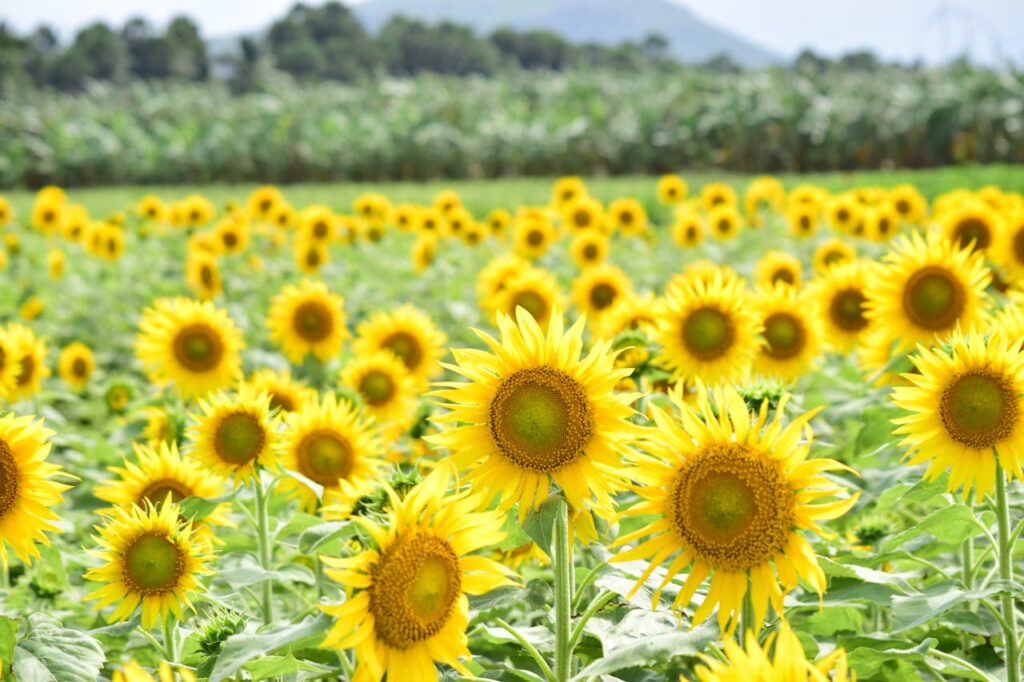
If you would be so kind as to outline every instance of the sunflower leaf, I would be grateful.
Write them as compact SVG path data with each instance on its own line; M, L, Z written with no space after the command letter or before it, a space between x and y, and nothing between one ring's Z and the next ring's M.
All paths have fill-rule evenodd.
M322 613L315 617L307 618L299 623L267 629L257 633L241 633L233 635L225 641L209 678L209 682L220 682L231 677L246 664L259 657L276 652L287 650L289 646L300 640L319 635L329 627L332 621L330 617Z
M710 643L717 639L717 628L707 622L692 631L684 629L643 638L624 645L605 651L605 656L587 666L572 678L572 682L582 681L594 677L608 674L628 668L641 667L647 668L666 663L674 657L684 655L692 656L705 651Z
M320 523L304 530L299 537L298 545L301 553L306 554L315 552L329 542L354 536L357 530L357 525L349 521L340 521Z
M957 503L940 509L930 514L909 528L893 535L887 539L884 545L884 550L891 550L899 547L910 540L925 533L930 533L943 543L958 544L978 533L978 522L973 511L969 506Z
M27 632L18 642L13 655L13 676L21 682L92 682L98 678L106 657L99 643L84 632L64 628L60 622L50 616L40 613L33 613L28 618Z
M540 508L530 514L523 523L523 529L548 556L552 556L552 546L554 530L554 524L558 514L564 513L563 507L567 502L560 496L551 496L543 503Z

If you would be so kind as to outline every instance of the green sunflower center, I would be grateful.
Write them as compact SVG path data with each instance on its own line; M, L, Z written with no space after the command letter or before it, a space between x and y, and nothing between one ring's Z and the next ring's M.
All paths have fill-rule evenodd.
M952 240L957 243L963 248L966 248L973 243L973 249L978 250L984 250L989 246L992 240L992 233L988 224L982 219L975 217L968 217L958 222L953 229Z
M765 319L763 335L768 344L764 351L768 356L780 360L788 359L798 355L806 345L806 331L802 320L790 313L781 312L770 315Z
M298 450L299 471L305 476L325 487L336 487L339 480L347 478L353 467L352 449L347 439L333 432L322 431L309 434L300 444Z
M124 553L123 579L132 592L140 592L147 595L161 594L173 591L176 587L185 567L185 558L177 544L161 534L152 533L143 535L136 539Z
M785 549L795 522L796 495L777 462L747 444L711 444L687 460L676 475L668 502L667 516L686 546L715 569L730 572L742 572L766 562Z
M1019 402L1011 382L1004 375L989 371L974 371L959 376L943 391L940 402L940 417L947 432L953 440L975 449L991 448L1011 435L1019 416Z
M214 448L219 458L227 463L235 465L243 465L256 458L264 446L267 436L265 429L256 416L247 412L236 412L223 418L216 429L214 437Z
M868 321L864 314L866 298L860 289L852 287L837 292L832 298L829 307L830 318L832 323L841 330L852 333L861 331L868 325Z
M185 327L174 338L173 347L174 354L178 363L190 370L198 372L211 370L218 365L224 354L224 346L217 331L204 324L196 324Z
M322 341L330 336L334 327L334 317L330 309L322 301L307 301L297 306L293 314L293 323L295 331L304 341L315 343Z
M369 372L360 379L359 386L359 391L366 403L373 406L378 406L387 403L395 395L395 384L391 377L386 372L375 370Z
M903 299L903 308L907 316L915 325L928 330L942 330L951 327L961 315L965 306L965 292L963 284L956 279L952 272L941 266L926 266L914 273L906 284Z
M618 291L613 285L602 282L593 286L589 293L590 302L593 307L598 310L603 310L613 304L618 295Z
M18 498L20 480L18 467L9 444L5 440L0 440L0 519L4 518L14 506Z
M421 533L401 535L383 554L371 571L370 610L374 617L377 636L392 649L404 650L437 634L449 619L461 593L461 571L457 554L447 541L438 537Z
M501 381L489 408L491 435L498 450L509 460L519 466L537 472L553 472L581 457L593 434L593 418L592 409L584 387L575 379L563 371L549 367L543 366L518 370Z
M682 325L682 340L689 352L701 360L713 360L725 354L732 345L734 338L734 333L730 319L727 314L715 308L705 307L695 311L688 316Z

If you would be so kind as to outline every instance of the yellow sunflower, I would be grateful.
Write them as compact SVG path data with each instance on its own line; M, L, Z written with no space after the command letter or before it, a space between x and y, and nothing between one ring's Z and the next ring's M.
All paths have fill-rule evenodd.
M742 217L734 205L728 204L718 205L709 212L707 220L711 234L718 239L723 240L728 240L734 238L739 232L742 227Z
M580 314L595 319L599 318L613 306L619 299L630 296L633 290L631 281L621 268L607 263L583 271L573 282L572 297L575 305Z
M3 227L10 223L14 216L14 213L9 201L4 197L0 196L0 227Z
M762 376L792 381L809 372L821 353L824 332L816 301L805 293L798 292L793 287L778 283L772 289L763 289L751 304L762 328L761 336L764 342L754 363L755 371Z
M443 229L444 225L444 217L438 210L432 207L425 207L420 209L419 228L422 233L435 237L439 236Z
M672 174L668 174L660 177L657 184L657 193L659 201L664 204L669 205L677 204L685 200L688 190L687 183L680 176Z
M305 274L314 275L319 273L321 269L330 262L330 251L326 246L300 237L292 241L292 251L293 259L298 269Z
M902 221L913 224L922 222L927 217L928 207L927 202L917 189L913 185L905 184L893 188L889 193L889 202L893 209Z
M161 661L157 671L157 679L151 675L135 661L130 661L114 671L111 678L111 682L196 682L196 677L193 671L183 666L173 666L166 661Z
M412 376L423 386L440 371L440 360L445 351L446 335L440 331L427 314L410 305L404 305L391 311L374 313L370 318L360 323L357 328L357 337L353 343L353 350L358 355L364 355L380 350L388 351L398 357Z
M614 200L607 209L613 228L628 236L640 236L646 234L648 227L648 216L642 204L636 198L629 197Z
M150 629L172 613L181 621L184 617L182 606L193 609L190 599L192 594L205 591L199 577L211 573L211 545L197 537L191 522L180 519L177 505L168 503L158 508L147 502L145 507L116 507L106 516L95 537L100 549L89 551L104 563L85 572L85 579L106 584L86 596L85 600L97 600L96 609L118 603L108 618L109 622L127 620L141 604L141 623L143 628Z
M367 414L371 415L390 433L404 431L410 426L417 406L418 388L416 379L410 374L402 360L392 353L384 350L377 350L365 355L358 355L347 364L341 373L341 382L359 394Z
M34 228L44 233L51 234L60 228L64 220L64 215L66 207L63 201L41 199L37 199L33 207L31 218L31 223Z
M570 253L576 266L582 270L593 266L602 264L607 258L610 248L608 237L602 233L595 231L587 231L576 236L572 241L570 247Z
M200 397L212 391L227 387L235 383L241 372L240 351L244 344L239 329L224 310L215 307L210 303L180 298L158 299L152 307L143 311L135 346L137 356L152 381L158 385L173 383L175 390L186 398Z
M883 205L864 210L864 232L863 236L877 242L885 242L892 238L895 234L899 225L897 214L887 205Z
M385 523L379 524L364 517L356 519L372 538L374 545L348 558L322 557L327 576L341 585L349 595L344 603L319 607L337 620L324 641L324 646L341 649L354 648L357 665L355 679L378 682L382 679L427 681L439 679L434 662L446 663L465 675L471 674L459 658L470 659L466 632L469 622L468 595L479 595L514 582L513 573L492 559L472 553L504 540L504 514L479 510L479 500L462 493L445 494L451 476L443 466L415 487L401 501L393 490L387 489L391 503Z
M857 259L835 266L811 284L808 292L817 302L823 325L824 338L831 349L843 353L853 350L862 339L869 323L866 313L866 297L865 288L873 262Z
M207 468L225 477L234 476L235 485L239 485L258 475L257 467L274 468L276 464L279 434L271 414L269 393L255 393L251 387L244 385L235 393L218 392L208 399L199 401L199 413L192 416L194 423L189 429L188 435L191 442L191 454Z
M730 207L735 208L738 203L736 192L732 187L724 183L710 183L702 187L700 196L701 204L705 211L711 212L718 208L725 207Z
M10 324L7 329L7 337L12 353L10 362L17 366L17 375L13 385L9 389L6 396L10 402L16 402L33 396L41 390L43 380L50 375L50 370L46 363L46 349L44 340L36 335L30 328L20 324Z
M552 244L558 237L557 229L548 219L529 218L516 221L513 228L512 241L512 247L517 254L524 258L534 260L545 254Z
M17 348L11 334L8 329L0 326L0 398L7 399L16 388L18 375L21 370Z
M628 330L639 330L648 335L653 335L656 331L661 313L662 301L649 292L641 294L630 293L620 298L597 320L593 322L593 334L600 338L613 339L618 335Z
M864 228L863 223L863 208L856 198L849 194L843 194L833 198L827 205L827 215L829 222L835 230L848 234L859 236L863 235Z
M791 254L777 250L770 250L755 264L755 282L762 287L773 288L778 282L799 289L802 282L802 266L799 259Z
M466 481L478 487L489 501L500 497L499 508L507 509L518 502L520 520L545 500L552 480L562 490L572 509L581 511L590 507L606 509L623 483L620 470L622 454L636 431L629 420L634 395L613 392L615 385L633 370L614 368L615 355L608 341L596 341L587 355L582 357L583 319L564 331L562 313L555 309L545 331L525 309L519 309L515 321L502 313L496 321L502 337L499 341L481 331L475 332L492 350L452 350L457 364L448 367L470 382L444 382L436 393L450 412L434 417L434 422L449 427L427 440L448 450L459 469L467 472Z
M80 242L85 234L90 221L89 213L83 206L77 205L72 205L67 208L61 228L61 234L68 241L76 243Z
M672 227L673 238L678 245L685 248L690 248L698 245L703 241L704 235L704 226L699 215L696 211L688 210L681 210L676 215Z
M47 268L49 276L55 280L59 280L64 274L66 263L66 259L63 252L59 249L51 249L47 254Z
M837 238L833 238L821 243L815 250L813 258L814 270L819 273L824 273L834 266L853 260L856 256L856 251L847 243L841 239Z
M503 314L512 318L520 307L526 310L542 327L546 327L555 307L560 305L562 295L555 276L547 270L532 267L508 279L503 289L492 299L490 309L496 314Z
M139 217L145 220L156 222L162 222L165 220L167 211L165 204L159 197L150 194L143 197L138 203L136 207L136 211Z
M306 279L298 285L285 285L272 302L267 321L271 339L279 344L286 357L297 364L308 354L313 354L323 362L340 354L343 342L349 335L345 325L346 319L342 297L330 292L323 282Z
M217 244L219 254L236 255L245 251L248 247L250 236L249 224L246 220L229 217L217 223L213 230L213 234Z
M816 662L807 661L802 642L784 619L775 631L769 635L762 648L755 633L750 631L745 634L745 649L732 639L723 641L725 661L701 653L703 664L695 668L696 680L701 682L849 682L854 679L848 665L844 649L836 648Z
M251 193L247 201L248 210L251 216L258 220L269 220L272 213L278 204L284 201L283 197L279 189L273 186L264 186L257 189Z
M819 217L817 208L815 206L806 204L798 204L787 210L786 217L790 234L797 237L805 238L814 235L818 228L819 224Z
M928 463L925 478L932 479L949 470L948 491L963 489L964 497L969 497L973 488L975 499L979 501L994 489L997 460L1012 478L1024 479L1024 356L1019 351L1019 344L997 335L987 339L979 334L962 334L957 332L949 339L950 351L920 347L911 358L917 371L902 376L910 386L897 386L893 391L893 403L911 413L892 421L900 426L893 433L904 436L902 444L908 448L907 457L910 464Z
M187 286L198 296L204 300L208 300L217 297L223 290L223 284L217 259L214 255L204 251L191 251L186 259L185 266L185 277Z
M492 307L493 298L504 289L506 281L517 274L530 268L530 262L514 253L509 253L494 258L478 271L476 287L481 307L487 308Z
M758 412L752 414L740 394L729 385L709 393L699 386L695 409L676 391L669 397L680 413L676 419L652 404L650 409L657 427L643 440L637 466L631 473L642 501L623 512L625 517L657 516L656 520L615 540L615 546L641 541L616 555L612 561L650 560L632 592L638 590L656 569L672 558L651 603L656 608L663 588L687 568L689 572L671 607L685 609L699 586L710 576L710 589L690 620L696 625L707 619L718 605L718 624L723 633L731 634L736 628L741 605L748 594L754 610L754 630L760 630L770 602L778 614L783 612L783 596L804 580L821 595L827 583L805 531L821 534L818 522L839 517L853 506L857 496L844 496L847 490L823 474L850 468L832 459L809 458L812 434L808 423L814 413L804 414L783 425L782 417L789 397L784 396L769 423L767 400Z
M433 261L436 255L437 247L437 239L424 232L415 241L412 248L411 259L414 267L417 272L421 272L427 268Z
M268 369L260 369L245 380L245 384L256 394L263 393L269 394L271 410L277 410L283 413L301 411L308 402L316 399L317 395L315 390L301 383L292 377L287 369L279 371Z
M552 196L551 205L556 208L561 209L582 197L587 197L587 190L582 179L576 176L560 177L554 184L552 192Z
M605 230L607 226L604 208L600 201L592 197L584 195L579 197L562 207L562 221L572 234L578 234L587 230Z
M710 384L741 379L747 375L759 348L758 334L763 330L749 308L748 297L742 279L725 277L717 270L708 279L693 277L681 281L667 292L655 338L662 346L660 362L672 372L674 378L698 377Z
M23 302L18 311L19 317L26 321L31 321L36 319L42 315L46 308L45 304L41 298L37 296L31 296Z
M495 208L489 212L486 218L486 222L492 236L501 239L503 238L507 229L512 224L512 215L507 209L501 208Z
M892 250L883 257L884 264L873 271L865 291L867 297L866 314L871 323L891 340L897 340L901 349L911 348L918 343L929 343L952 332L958 325L966 330L986 319L989 300L984 290L991 280L991 273L985 265L981 253L961 248L933 232L926 237L915 231L910 238L902 236L895 240Z
M1009 277L1017 283L1024 279L1024 211L1020 211L1008 217L1004 224L1004 228L1000 235L992 254L993 258L1004 267Z
M420 227L420 208L412 204L401 204L396 206L393 215L393 219L396 227L403 232L416 232Z
M63 348L58 359L58 371L61 378L72 387L79 390L87 384L95 368L95 362L93 354L90 348L84 344L76 341Z
M343 507L352 505L362 496L373 491L383 462L383 449L376 426L372 419L361 418L353 404L327 394L319 400L307 403L302 410L285 415L287 428L283 435L280 465L283 469L295 472L323 488L322 504L326 507ZM290 478L284 478L281 484L282 490L293 490L306 510L315 511L318 506L317 494L308 486Z
M942 216L940 223L943 234L947 240L952 242L962 249L971 248L978 251L985 252L998 241L1003 231L1003 223L999 214L990 208L981 203L972 203L963 206Z
M311 243L322 244L328 244L337 239L339 229L337 220L333 212L326 206L311 206L302 211L299 218L299 234Z
M446 218L453 212L462 208L462 201L458 193L453 190L443 190L434 196L433 207L437 210Z
M29 416L17 417L9 413L0 417L0 561L5 572L8 564L8 547L23 562L28 564L40 556L36 544L49 544L46 533L60 532L56 524L60 517L52 510L63 501L63 492L71 487L53 480L63 475L60 466L46 461L51 449L50 439L56 434L44 426L42 421Z

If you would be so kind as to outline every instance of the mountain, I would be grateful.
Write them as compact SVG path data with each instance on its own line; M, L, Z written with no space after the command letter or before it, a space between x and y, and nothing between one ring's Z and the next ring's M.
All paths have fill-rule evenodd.
M742 64L754 66L782 60L779 56L752 42L702 20L684 6L664 0L369 0L353 6L354 12L369 29L376 30L392 16L399 15L430 21L449 20L469 25L481 32L488 32L502 25L518 29L545 29L554 31L574 42L594 42L612 44L627 40L639 40L652 33L660 34L669 40L673 54L685 62L703 61L717 54L726 53Z

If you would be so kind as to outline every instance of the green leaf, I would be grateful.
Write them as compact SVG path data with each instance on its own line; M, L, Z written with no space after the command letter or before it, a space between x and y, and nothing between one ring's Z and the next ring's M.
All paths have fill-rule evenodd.
M18 621L11 618L0 616L0 679L5 679L9 667L13 661L16 639L19 626Z
M542 626L516 626L516 632L541 652L546 653L555 652L555 636L549 628ZM484 625L479 628L480 637L493 644L513 644L518 648L517 640L503 628L492 626Z
M674 657L682 655L694 655L705 651L708 645L718 638L717 628L706 622L699 628L692 630L681 630L640 639L605 652L605 656L587 666L572 678L573 682L582 681L595 676L605 675L628 668L639 667L647 668L665 664Z
M884 549L892 550L925 533L930 533L943 543L958 544L969 538L973 537L979 533L977 522L973 511L969 506L958 503L933 512L909 528L888 538L884 544Z
M209 682L220 682L232 676L245 665L256 658L286 649L290 645L302 639L322 634L331 624L331 618L321 612L316 617L308 618L299 623L267 629L257 633L241 633L233 635L226 640L222 646L221 651L210 675Z
M332 541L352 537L357 533L357 524L350 521L325 522L308 528L301 533L298 543L299 551L304 554L316 553L319 548Z
M936 618L940 615L962 604L970 603L998 592L1000 588L994 585L983 591L968 591L953 582L945 582L930 587L922 593L908 596L894 596L892 600L893 624L893 632L902 632L922 625Z
M237 490L215 498L210 499L193 496L188 497L180 501L179 504L181 515L194 521L198 521L204 519L216 510L219 505L229 501L235 497Z
M894 592L906 593L915 591L913 587L899 574L876 570L850 563L839 563L828 558L820 557L819 562L825 574L830 576L855 579L865 583L884 586Z
M530 514L523 523L523 529L544 552L552 556L553 529L557 514L564 513L565 500L559 495L549 497L540 508Z
M45 614L33 613L28 618L27 633L17 642L13 657L14 663L13 668L14 678L21 682L94 682L98 677L106 659L100 644L86 633L65 628L59 621Z
M61 551L52 545L42 549L41 556L30 568L31 584L36 593L42 596L51 597L59 594L68 588L70 584Z
M924 662L926 653L936 644L935 638L928 638L919 644L897 640L883 636L879 638L863 636L848 638L840 638L838 644L846 649L849 665L856 672L858 679L867 679L878 673L881 668L896 661L904 661L912 663ZM905 648L899 648L899 644L906 644Z
M251 675L253 682L292 674L302 671L315 672L322 676L334 672L333 668L309 661L297 659L290 653L284 656L275 655L265 656L244 666L245 670Z
M314 515L301 512L293 512L289 517L287 522L281 525L274 534L275 541L284 538L303 533L310 528L324 524L323 518ZM306 550L301 550L305 553Z
M533 541L530 535L519 524L517 518L517 513L514 509L510 509L507 514L505 522L502 530L505 534L505 538L502 542L495 546L496 550L507 551L517 549Z

